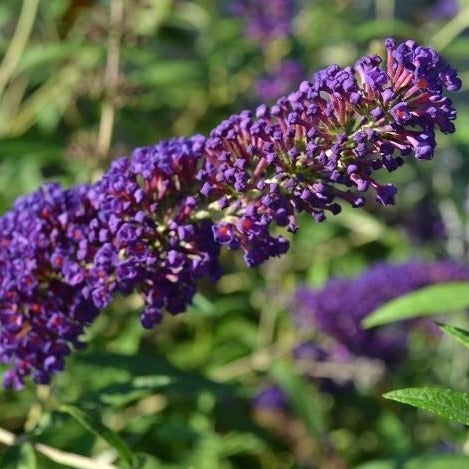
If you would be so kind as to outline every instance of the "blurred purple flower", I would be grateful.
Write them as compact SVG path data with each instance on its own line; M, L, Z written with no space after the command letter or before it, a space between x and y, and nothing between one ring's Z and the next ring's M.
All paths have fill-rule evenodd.
M397 297L431 284L469 280L469 268L450 261L444 261L429 263L418 261L410 261L403 264L378 264L356 278L330 280L321 290L314 290L304 287L297 290L291 308L293 317L299 328L303 330L307 328L316 329L334 339L336 343L329 343L326 348L310 341L301 343L292 349L291 356L298 365L310 362L353 363L359 356L382 360L387 364L394 364L405 357L408 336L411 329L420 326L420 321L409 321L405 324L390 325L378 329L364 330L360 327L361 320L379 306ZM254 409L275 410L290 410L288 397L278 385L269 385L258 392L253 400ZM321 389L326 392L335 393L350 389L354 381L322 378L320 382ZM310 376L306 368L301 373L306 378L318 379L314 376Z
M276 385L267 385L262 388L256 395L252 402L255 409L259 410L263 410L286 411L289 409L289 403L288 398L284 392Z
M325 350L325 349L310 341L306 341L308 342L303 342L293 348L292 353L293 358L297 360L304 360L311 359L317 361L322 361L326 360L329 355L329 352Z
M457 15L461 9L460 0L437 0L436 4L432 7L431 12L432 16L436 19L444 19L451 18Z
M441 241L447 238L447 229L441 214L436 205L434 205L430 199L423 199L407 217L404 227L411 241L417 244L427 242Z
M261 46L265 46L277 38L284 36L288 36L292 30L292 22L294 11L294 0L233 0L231 4L231 10L233 14L242 18L245 23L245 31L247 36L258 42Z
M277 99L281 96L287 94L297 87L304 76L304 70L300 63L293 59L286 59L279 63L275 69L270 74L259 79L255 84L255 92L257 96L261 101L268 102Z
M293 318L299 327L316 329L333 338L340 344L346 347L352 354L374 358L378 358L390 363L400 359L406 350L409 328L400 324L367 330L363 330L360 324L365 317L381 305L395 298L428 285L447 282L469 280L469 268L453 262L445 261L430 263L419 261L410 261L403 264L379 264L373 267L357 278L330 280L321 290L312 290L308 288L302 288L297 291L292 307Z

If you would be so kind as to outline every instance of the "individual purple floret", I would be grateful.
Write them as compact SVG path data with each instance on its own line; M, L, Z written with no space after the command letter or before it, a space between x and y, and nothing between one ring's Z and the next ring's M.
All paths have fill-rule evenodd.
M81 251L86 243L88 225L96 215L95 208L90 200L88 187L80 186L65 191L58 184L47 184L33 194L17 200L12 211L0 218L0 355L4 363L12 362L12 368L4 375L4 385L9 388L21 389L25 375L32 374L36 383L47 383L52 373L63 370L65 356L69 354L72 346L77 347L81 345L79 337L83 330L97 315L98 309L88 300L83 297L80 290L89 272L82 266L82 262L91 260L88 252L81 260Z
M248 111L232 116L214 129L208 138L201 136L172 139L150 147L136 149L131 156L118 159L98 182L90 187L80 186L66 191L52 184L17 202L13 210L0 218L1 351L4 361L13 363L13 371L7 372L5 383L8 387L19 387L24 377L32 372L37 382L47 382L51 373L60 370L69 344L79 345L78 338L85 326L119 293L125 295L135 292L141 294L146 305L140 321L148 329L160 321L164 311L175 314L185 310L195 294L198 280L205 277L215 280L222 274L218 260L221 246L243 250L246 263L252 267L288 251L288 240L271 233L274 224L293 232L297 231L296 214L305 211L321 222L327 212L338 214L343 200L358 208L366 202L361 194L371 188L382 205L394 203L396 189L389 183L378 183L373 173L383 167L392 172L404 162L401 156L414 155L419 159L431 159L435 146L435 126L447 133L453 132L456 112L442 90L456 90L462 85L456 74L432 49L417 46L412 40L398 46L392 40L387 40L388 58L384 69L378 56L365 57L353 68L330 67L318 73L313 82L303 82L297 91L279 100L271 107L259 106L255 117Z
M298 86L304 76L304 70L301 64L295 60L291 59L285 59L277 65L275 69L271 71L268 75L261 78L255 83L255 91L256 95L261 101L270 102L290 92Z
M300 327L314 328L335 339L337 343L347 348L351 354L381 359L390 364L401 358L406 349L409 328L401 325L388 326L364 331L360 325L362 320L379 306L397 297L426 286L439 283L469 280L469 268L453 262L445 261L430 263L419 261L410 261L403 264L379 264L373 267L357 278L330 280L321 290L312 290L308 288L302 288L297 291L292 308L292 313L295 321Z
M288 398L281 388L274 384L265 386L258 392L253 400L253 406L258 410L264 410L285 411L289 410L290 406Z
M283 36L287 36L291 33L294 10L294 0L272 0L268 1L258 0L234 0L230 6L233 14L242 18L245 23L245 31L247 36L258 42L263 46L267 45L272 41Z

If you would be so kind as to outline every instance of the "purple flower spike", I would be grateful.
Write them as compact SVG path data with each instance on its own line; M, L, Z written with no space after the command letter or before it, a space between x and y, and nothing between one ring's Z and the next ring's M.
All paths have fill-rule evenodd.
M456 74L433 49L418 46L412 40L399 45L387 39L387 61L375 56L361 58L354 67L331 66L317 73L313 81L301 83L298 90L280 99L272 106L259 105L255 116L247 110L220 123L207 138L199 135L188 138L177 138L135 150L131 156L118 159L96 184L64 190L56 184L48 184L33 194L19 199L12 210L0 218L0 352L3 362L12 364L12 368L5 376L5 386L20 389L26 376L32 375L37 382L45 383L63 367L63 357L82 344L78 338L101 310L109 305L115 294L140 293L146 306L140 320L147 329L161 322L164 311L174 314L182 313L193 299L200 278L218 279L221 274L219 259L221 246L242 250L247 266L256 267L271 257L284 254L290 245L284 237L272 234L275 224L293 233L298 229L296 214L306 211L319 223L329 214L339 214L343 202L359 208L366 202L363 193L371 189L382 205L392 204L397 190L389 182L378 183L373 174L382 168L392 172L402 165L405 157L414 154L417 159L431 159L436 146L435 128L447 133L453 132L456 112L443 90L456 90L462 85Z
M99 284L99 297L119 292L126 294L136 290L143 295L147 306L141 318L144 328L150 328L161 321L164 309L174 314L184 311L195 293L197 280L206 276L216 280L220 274L220 268L217 260L220 248L217 243L226 244L227 234L225 229L218 229L218 237L211 233L215 228L209 220L197 221L198 205L197 192L201 186L196 178L198 165L202 159L203 137L195 136L189 139L183 138L166 141L154 146L135 150L131 157L119 159L95 186L96 195L100 206L100 223L95 228L95 232L105 229L110 233L105 257L112 262L101 263L90 269L89 284L90 289Z
M357 278L331 280L321 289L315 291L304 287L297 291L292 307L293 316L298 325L303 328L307 327L316 329L333 338L352 354L381 359L390 363L401 358L407 346L408 327L390 326L369 330L363 330L360 325L361 321L379 306L397 297L429 285L448 282L469 280L469 268L454 262L444 261L430 263L419 261L411 261L401 264L379 264L373 267Z
M449 67L433 49L418 46L412 40L399 45L389 38L386 42L387 61L375 56L364 57L353 67L330 66L316 74L313 82L302 82L298 90L280 99L271 107L259 106L255 118L249 110L230 117L212 131L204 147L203 166L198 176L202 186L201 195L206 200L200 204L218 208L215 242L233 248L239 245L249 266L256 266L270 257L279 255L287 249L287 242L270 234L271 225L287 226L293 233L297 228L295 217L298 212L306 211L318 222L325 220L327 212L338 214L342 200L356 207L364 206L365 199L357 193L373 190L379 203L386 205L394 204L397 191L392 183L377 183L373 173L382 168L392 172L402 165L405 157L413 154L418 159L432 159L436 145L435 128L439 127L444 132L452 132L456 112L442 91L460 88L460 81L455 71ZM242 228L245 222L250 228Z
M4 375L4 384L6 388L20 389L26 376L32 373L36 382L47 383L52 373L62 370L64 356L70 352L70 345L76 345L84 329L97 315L98 310L89 299L84 297L80 289L85 286L86 272L77 261L77 255L82 237L91 221L96 217L96 210L90 198L90 189L84 185L65 191L56 184L48 184L35 193L17 200L12 211L0 218L0 352L3 362L12 362L12 368ZM84 262L93 260L94 248L90 244L86 250Z

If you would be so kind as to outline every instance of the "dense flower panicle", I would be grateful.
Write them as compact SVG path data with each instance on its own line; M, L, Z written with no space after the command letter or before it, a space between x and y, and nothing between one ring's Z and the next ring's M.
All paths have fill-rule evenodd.
M316 329L331 337L353 354L381 359L387 362L393 362L401 358L406 349L409 328L398 325L368 330L363 330L360 324L362 320L379 306L397 297L429 285L448 282L469 280L469 268L453 262L445 261L430 263L419 261L410 261L402 264L379 264L373 267L357 278L331 280L320 290L315 291L308 288L302 288L297 291L292 308L293 317L298 325Z
M420 47L410 40L398 46L391 40L387 40L388 57L384 69L378 56L362 58L353 69L332 66L318 73L312 82L303 82L297 91L279 99L271 108L261 104L254 115L249 110L233 116L216 127L207 138L199 135L165 141L154 146L136 149L131 156L118 159L96 184L63 191L58 185L47 185L33 195L19 200L14 209L0 219L0 276L1 283L0 324L0 352L4 360L13 362L13 370L6 374L5 385L17 388L25 375L33 373L37 382L47 382L51 373L60 369L70 344L79 345L77 337L98 312L109 304L114 294L141 293L146 305L140 321L147 329L160 322L164 310L174 314L184 311L196 292L197 281L205 276L215 281L222 274L218 260L221 246L243 250L246 263L252 267L289 250L285 237L270 234L274 224L293 232L297 231L296 214L305 210L318 222L323 221L327 212L338 214L342 200L357 208L365 203L362 193L371 188L382 205L393 203L396 190L392 185L378 183L372 173L383 167L391 172L403 163L401 156L413 154L420 159L431 158L435 145L435 126L446 132L452 132L456 112L442 90L457 90L461 85L456 73L431 49Z
M95 189L101 210L99 219L94 226L94 238L101 238L102 246L96 254L94 261L96 272L89 287L98 287L90 293L95 299L96 306L102 308L108 304L115 290L124 294L137 290L144 294L146 307L142 315L142 324L149 328L159 322L164 309L174 314L184 311L195 293L197 280L206 276L216 281L221 272L218 262L219 246L215 243L211 234L211 223L208 219L198 220L192 216L200 209L194 188L195 177L204 142L204 137L196 136L189 139L183 138L169 140L153 147L137 148L130 158L122 158L114 162L110 169L96 185Z
M453 133L456 112L443 90L457 90L461 84L456 72L447 65L433 49L421 47L410 40L398 46L389 38L386 42L388 54L384 67L379 56L365 56L353 67L331 66L317 73L313 82L303 82L297 91L280 99L271 107L259 105L255 117L249 110L230 117L211 132L204 149L204 166L197 176L202 183L201 192L213 208L225 211L213 228L216 242L233 249L241 247L250 266L256 266L268 258L284 253L288 246L284 237L273 237L268 230L272 222L293 232L297 229L295 214L305 210L319 222L324 220L327 212L338 214L341 200L359 208L366 202L362 194L370 189L375 192L377 201L384 205L393 204L397 190L391 183L380 184L372 173L382 168L392 172L404 163L404 156L414 155L418 159L431 159L436 145L435 127L446 133Z
M82 243L86 241L87 226L96 215L95 208L89 197L89 187L83 186L64 191L58 184L47 184L35 193L17 200L13 209L0 219L0 323L0 355L3 363L12 362L13 368L6 372L4 379L5 387L22 388L24 376L32 374L37 383L47 383L52 373L61 370L64 365L64 358L70 351L70 346L80 347L79 335L98 313L98 309L80 294L80 288L84 283L87 273L78 258Z
M296 88L302 80L305 75L304 69L300 63L293 59L286 59L282 61L266 76L261 77L255 84L255 92L257 97L264 102L270 102L277 99L281 96L287 94Z
M268 1L256 0L234 0L230 6L233 14L242 18L246 23L245 27L246 35L258 42L263 46L267 45L272 41L280 37L289 35L292 30L292 23L294 12L294 0L272 0Z

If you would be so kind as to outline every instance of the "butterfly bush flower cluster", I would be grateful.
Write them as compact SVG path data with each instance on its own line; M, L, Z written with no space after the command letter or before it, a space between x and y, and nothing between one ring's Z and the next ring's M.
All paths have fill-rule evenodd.
M154 146L136 149L130 158L125 157L115 161L109 170L95 186L96 198L100 207L100 218L94 222L95 236L101 240L102 246L96 253L93 263L98 272L91 279L90 285L99 285L92 293L96 305L101 308L108 305L115 290L125 295L137 289L144 297L146 306L141 318L144 327L151 328L161 320L163 308L174 314L184 311L196 292L196 281L204 276L216 281L222 272L218 262L220 246L212 237L212 222L203 213L200 221L200 203L197 196L199 182L196 178L203 154L205 140L201 135L190 138L173 139Z
M384 263L374 266L358 277L330 280L323 288L316 290L305 287L296 290L290 311L297 326L303 330L317 330L333 341L322 346L310 341L299 344L292 351L292 359L298 362L350 362L360 357L380 360L390 367L405 359L409 335L412 330L421 329L426 324L421 321L408 321L404 324L390 325L365 331L361 326L361 321L374 310L385 303L400 296L430 285L449 282L469 281L469 267L450 261L429 262L417 261L409 261L401 264L392 264ZM255 409L269 409L287 411L289 407L288 398L278 386L270 384L263 387L252 401ZM340 389L337 384L327 380L322 380L326 391L334 392Z
M248 111L232 116L213 130L206 143L204 167L199 176L204 182L201 191L209 200L218 199L218 209L224 210L224 216L214 227L215 240L231 248L242 247L248 265L256 266L268 258L283 253L288 245L284 238L271 236L269 229L272 223L287 227L292 233L297 230L296 213L306 211L320 223L328 213L340 213L340 201L359 207L365 203L363 193L370 189L375 193L377 201L384 205L393 204L396 190L391 183L379 183L374 174L379 168L393 171L403 164L405 156L413 155L418 159L431 159L436 145L435 130L438 126L444 134L453 132L456 112L443 90L457 90L461 84L456 72L445 63L433 49L421 47L410 41L397 46L390 38L386 43L388 55L385 67L381 67L381 58L377 56L364 57L355 66L342 69L335 65L317 73L312 82L303 82L297 91L279 100L271 107L259 105L254 116Z
M383 168L391 172L404 163L403 157L413 155L418 159L431 159L436 145L435 128L451 134L456 112L443 92L456 90L462 85L456 73L433 49L422 47L411 41L398 45L387 39L387 61L377 56L365 56L353 67L330 66L299 86L298 90L278 100L273 106L260 105L254 113L246 110L222 122L206 137L199 135L168 140L151 147L137 148L130 157L117 159L106 174L93 185L64 190L52 184L17 202L14 208L0 219L0 270L1 306L0 353L4 362L13 365L4 380L6 387L20 388L26 376L32 374L36 382L44 383L63 366L63 359L72 347L81 346L78 337L99 311L108 305L115 294L139 293L146 304L140 321L148 329L160 321L164 311L174 314L184 311L195 293L199 278L217 279L222 274L218 259L222 247L242 250L247 264L252 267L288 251L288 240L273 232L276 225L294 233L297 229L296 214L307 211L319 223L329 214L339 214L343 202L359 207L365 203L364 192L371 190L382 205L392 204L397 190L389 183L379 183L374 172Z
M88 225L97 215L95 204L90 197L90 188L85 186L64 190L57 184L47 184L35 193L17 200L12 210L0 219L0 356L4 363L10 362L14 366L4 375L4 385L9 388L22 388L23 377L32 373L35 381L39 383L47 383L52 373L62 370L64 365L64 357L70 353L70 346L81 347L79 338L85 326L91 323L98 313L98 308L90 298L86 298L82 293L87 273L82 267L84 263L92 261L91 247L84 253L84 245L88 244Z

